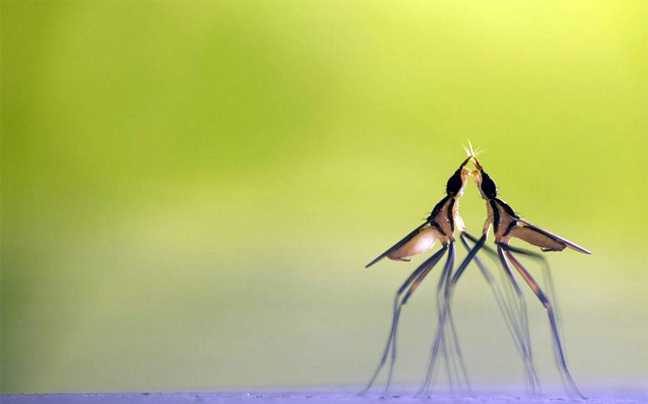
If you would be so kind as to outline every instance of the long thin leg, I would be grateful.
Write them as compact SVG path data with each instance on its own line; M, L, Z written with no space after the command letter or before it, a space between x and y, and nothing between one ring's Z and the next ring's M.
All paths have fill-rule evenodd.
M504 255L503 244L498 244L498 248L497 250L502 266L509 281L509 285L512 286L517 302L514 306L520 327L521 332L524 338L530 369L533 369L532 374L539 389L539 381L533 365L532 347L531 343L526 305L524 297L517 281ZM536 393L534 382L530 381L533 393Z
M522 255L539 262L542 268L543 274L543 278L548 297L553 307L558 333L561 338L563 337L563 330L561 314L559 302L556 293L550 267L548 261L544 255L537 252L511 246L504 243L503 248L511 252ZM556 363L558 364L560 360L558 353L554 348L554 354Z
M442 356L445 352L443 345L443 337L444 321L442 318L442 305L443 307L442 298L442 292L440 292L447 276L447 272L443 271L438 283L436 299L437 299L437 315L438 315L436 336L435 337L435 341L433 345L431 357L430 362L428 368L428 375L433 370L429 367L433 367L436 360L436 356L441 348ZM449 377L449 383L451 386L452 383L447 361L444 361Z
M417 274L415 279L408 288L401 301L398 311L398 317L400 317L400 309L407 303L414 292L434 267L439 260L441 259L442 255L438 255L440 256L430 264L425 266L421 272ZM385 394L387 394L390 386L393 374L393 370L395 365L397 350L397 331L394 327L391 348L391 359L389 367L388 377L385 389Z
M453 262L449 262L448 271L444 271L448 274L440 280L437 290L437 304L439 313L438 326L436 334L431 350L431 355L426 376L422 383L417 395L422 395L428 390L434 374L434 369L439 351L444 355L446 338L445 333L446 318L450 324L450 331L452 340L450 342L454 344L455 350L459 360L459 367L465 381L467 388L470 389L469 381L465 369L465 364L460 349L450 305L452 293L452 265L454 261L453 256Z
M503 247L507 258L509 259L524 279L546 309L548 313L555 349L557 352L559 369L560 369L573 393L584 399L585 398L576 386L567 367L565 356L559 336L553 308L550 302L538 284L531 275L514 256L512 252Z
M454 377L453 370L455 369L453 361L451 362L452 357L448 355L447 346L448 340L447 342L445 331L445 320L446 316L445 307L445 291L447 287L447 283L451 275L452 268L454 264L454 243L451 243L448 257L441 276L437 285L437 303L438 325L438 332L440 332L440 348L448 377L448 381L451 391L454 391Z
M452 280L453 286L458 280L461 276L469 264L479 251L483 247L487 237L487 234L483 234L473 247L469 252L468 255L461 264L457 270Z
M461 350L455 324L451 306L451 300L453 289L453 282L452 284L453 275L452 271L454 266L454 255L447 275L443 292L444 302L444 308L448 320L450 337L448 339L448 344L453 347L458 363L455 368L459 390L462 388L461 384L462 380L467 390L470 391L470 384L466 369L465 362Z
M454 262L454 252L448 270L447 274L443 282L443 290L437 292L443 296L442 303L449 328L447 328L449 335L445 335L446 328L443 329L443 343L448 345L449 349L454 351L455 355L448 354L446 360L452 369L453 373L456 378L457 386L461 391L463 384L467 390L471 390L468 376L466 370L465 362L462 355L450 302L452 291L452 281Z
M561 336L563 335L562 319L560 313L560 307L555 290L553 279L548 261L544 255L537 252L515 247L508 245L504 248L517 254L523 255L540 263L543 271L543 277L546 290L550 301L552 302L556 319L558 331Z
M403 304L401 300L402 295L423 272L428 268L433 268L445 253L448 247L444 246L443 248L425 261L412 273L398 290L394 299L392 321L388 340L379 364L365 388L359 393L364 395L373 384L380 371L384 365L388 357L389 351L395 337L396 332L401 309Z
M450 331L452 340L448 342L454 345L454 349L459 361L459 366L468 389L470 389L469 382L465 368L465 363L460 348L450 304L452 292L454 285L468 265L483 245L487 236L485 234L478 244L470 251L468 255L461 264L454 275L452 273L452 268L450 268L448 276L445 281L443 295L444 299L443 318L444 322L447 315L450 326ZM442 347L445 353L444 344L445 338L443 329L439 328L440 332L436 333L441 339ZM424 384L426 390L429 385L430 379L426 378ZM433 371L434 363L430 363ZM430 371L428 377L432 377ZM459 381L462 378L458 377Z
M492 248L485 244L481 247L492 259L494 264L498 265L499 266L500 264L497 252ZM472 242L476 244L479 240L478 238L474 236L467 232L463 232L462 234Z
M515 329L516 324L513 319L511 310L506 303L502 294L494 278L478 256L475 256L474 259L482 274L488 284L491 288L499 308L504 318L508 328L514 338L515 342L519 342L519 330ZM466 233L461 233L460 238L462 243L468 252L471 252L471 247L467 240ZM520 345L516 344L519 351Z
M450 298L448 298L446 302L447 308L447 314L450 327L450 331L452 339L452 343L454 347L454 351L459 361L459 370L461 373L458 377L459 384L459 388L461 388L461 379L462 377L467 391L470 392L471 390L470 382L467 373L465 363L459 342L454 321L454 318L450 304Z
M448 271L452 268L454 260L454 246L451 242L448 258L448 262L452 261L449 266L447 262L446 264L440 278L437 288L437 306L440 313L442 304L443 290L445 289L446 279L448 279L449 275ZM403 298L402 303L403 305L407 303L412 294L432 268L433 267L430 267L420 274L411 286ZM395 344L395 340L392 344L392 357L395 357L396 342ZM448 368L448 373L451 381L452 379L452 372L449 366ZM443 349L444 356L447 360L447 357L444 344ZM446 367L451 365L447 362L446 362ZM391 366L395 363L392 359ZM465 369L463 369L463 373L465 374Z
M481 272L492 291L501 313L504 319L515 346L522 359L524 364L528 387L535 394L537 384L539 387L539 380L529 350L526 345L520 326L516 320L511 308L507 303L493 276L480 259L477 254L474 259ZM460 236L461 241L467 251L472 250L467 239L477 240L476 238L464 232ZM487 252L493 254L497 260L497 253L489 247L485 246L482 248Z

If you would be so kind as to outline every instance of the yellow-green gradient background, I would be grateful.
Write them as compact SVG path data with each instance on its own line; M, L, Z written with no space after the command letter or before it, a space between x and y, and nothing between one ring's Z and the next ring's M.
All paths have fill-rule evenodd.
M353 385L364 383L376 365L388 331L393 293L422 257L409 264L385 261L368 271L362 266L418 224L442 196L446 180L465 156L461 146L469 140L487 150L480 159L499 185L501 197L531 221L593 250L591 257L570 251L550 254L563 315L567 356L579 384L646 388L648 376L647 224L647 1L229 1L161 2L1 1L1 91L2 169L1 377L3 392L39 392L209 389ZM523 387L522 367L491 295L474 266L456 293L455 315L470 374L477 385ZM434 325L436 269L404 311L396 383L417 383L423 375ZM546 314L529 293L528 297L538 368L546 386L560 385L552 357ZM486 208L471 181L460 206L469 230L480 233Z

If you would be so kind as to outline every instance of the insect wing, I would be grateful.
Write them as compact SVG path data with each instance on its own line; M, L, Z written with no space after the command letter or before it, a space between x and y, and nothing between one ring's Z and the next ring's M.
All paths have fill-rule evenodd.
M549 238L556 242L568 247L579 252L587 254L591 254L590 251L572 242L554 234L550 232L540 228L524 220L518 220L518 223L522 225L522 227L538 234Z
M427 222L420 225L401 240L380 255L364 267L368 268L385 257L392 252L400 248L405 244L414 238L427 224Z

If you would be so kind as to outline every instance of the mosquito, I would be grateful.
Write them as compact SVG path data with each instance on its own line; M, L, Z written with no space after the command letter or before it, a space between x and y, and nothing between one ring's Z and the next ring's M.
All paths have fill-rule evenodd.
M440 351L444 358L450 386L453 390L453 377L457 378L459 388L462 383L470 391L470 386L459 344L449 303L451 282L455 257L454 236L455 229L459 232L461 241L467 251L471 251L470 241L475 242L476 238L466 232L464 223L458 212L458 200L463 194L467 179L473 172L465 166L477 154L471 147L468 156L447 182L446 195L433 209L426 221L389 249L368 264L366 269L386 257L393 260L409 261L411 256L424 252L432 248L438 239L443 247L419 266L398 290L394 299L392 321L389 337L379 364L367 385L359 394L365 394L373 384L388 359L391 350L391 359L385 392L389 390L396 356L396 336L401 310L419 285L447 251L448 257L437 286L437 301L438 323L437 335L431 350L431 358L423 385L427 390L433 370L436 358ZM492 289L496 300L519 350L526 356L526 346L521 336L511 308L507 304L492 275L478 257L473 255L468 261L464 260L460 268L465 267L474 258L488 284ZM456 358L447 352L447 346L454 348ZM445 328L447 318L449 325L449 330Z
M543 256L536 252L518 248L509 245L511 238L517 238L539 248L544 252L559 251L569 248L581 253L592 254L588 250L572 242L534 225L521 217L506 203L497 197L498 193L496 184L493 180L483 169L477 158L473 154L472 159L477 169L471 172L481 196L486 201L488 215L484 225L482 236L478 239L470 237L474 245L467 257L455 273L451 281L451 285L455 285L471 260L482 248L494 255L494 251L484 245L492 225L499 260L514 290L519 305L515 308L526 348L522 348L527 360L531 359L530 344L526 314L526 309L522 293L510 264L514 267L528 285L547 311L553 341L554 357L566 390L584 399L583 395L577 387L568 369L559 330L555 305L555 298L550 273ZM547 286L551 299L545 293L537 282L517 258L515 254L543 261L546 275ZM442 340L442 336L437 336L436 340Z
M387 392L392 379L393 369L396 358L396 336L401 310L421 283L443 256L448 253L437 287L437 303L438 309L444 305L442 299L445 293L439 293L449 287L455 258L455 242L454 233L456 229L464 231L464 223L458 212L458 200L463 194L468 178L471 174L471 170L465 167L472 157L467 157L446 183L446 196L437 203L424 223L419 226L402 239L366 265L367 269L384 258L400 261L410 261L410 257L433 248L437 240L441 243L441 248L416 268L398 290L394 299L392 321L388 340L379 364L367 385L359 394L365 394L373 384L381 370L386 363L391 351L391 359L385 392ZM459 371L465 376L465 367L458 351L460 360ZM446 341L442 338L439 343L445 348ZM454 346L458 349L458 344Z
M467 232L464 226L460 231L460 239L468 253L467 257L463 260L453 277L449 285L444 291L443 307L439 309L439 316L437 330L431 352L427 373L416 396L420 396L428 391L434 372L436 362L440 348L443 352L443 346L446 318L449 319L456 347L456 352L460 353L458 341L451 313L451 303L452 293L460 275L464 272L469 263L474 260L492 291L500 311L504 318L507 327L513 339L515 345L523 361L525 368L527 384L534 395L538 394L539 386L539 381L533 361L526 310L523 297L519 294L521 301L511 305L502 293L493 276L479 258L478 254L482 248L497 259L497 253L481 243L479 248L471 247L470 242L477 244L480 240ZM473 150L471 143L469 148L463 147L471 160L475 160L479 150ZM450 386L452 390L452 380Z

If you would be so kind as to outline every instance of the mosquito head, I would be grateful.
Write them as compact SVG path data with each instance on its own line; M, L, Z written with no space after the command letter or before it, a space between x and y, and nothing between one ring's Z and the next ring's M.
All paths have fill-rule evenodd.
M447 183L446 191L448 196L455 197L462 197L464 189L467 179L470 174L470 170L464 166L473 158L470 156L465 160L464 160L460 166L455 172L449 179Z
M490 200L496 198L498 193L497 191L497 187L494 181L487 173L483 171L483 168L477 159L473 157L474 164L477 169L471 172L471 175L476 183L481 195L483 199Z

